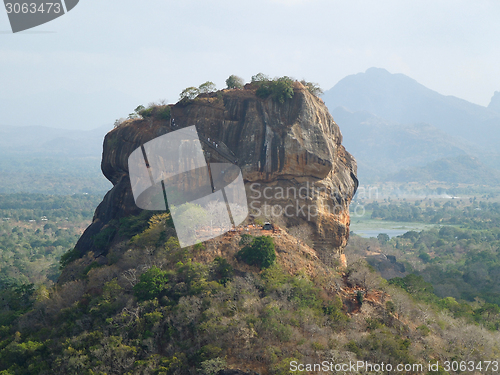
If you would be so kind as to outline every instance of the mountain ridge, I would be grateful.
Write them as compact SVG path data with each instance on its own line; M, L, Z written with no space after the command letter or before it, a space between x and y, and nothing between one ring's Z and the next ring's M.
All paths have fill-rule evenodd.
M400 172L402 177L410 168L429 167L436 167L435 161L467 154L473 157L478 157L484 168L499 169L500 154L497 146L500 141L500 114L494 111L500 99L500 93L495 93L489 106L483 107L452 96L446 96L427 88L413 79L403 74L391 74L386 69L370 68L365 72L348 76L339 81L334 87L324 93L323 98L335 119L342 127L345 145L357 156L360 179L365 183L380 182Z
M366 110L382 118L403 124L428 123L447 133L490 149L494 151L500 139L500 114L490 109L453 96L446 96L428 88L402 73L392 74L385 69L375 68L370 68L366 72L348 76L339 81L334 87L324 92L323 99L331 111L341 105L352 111ZM472 124L474 125L474 132L470 132Z

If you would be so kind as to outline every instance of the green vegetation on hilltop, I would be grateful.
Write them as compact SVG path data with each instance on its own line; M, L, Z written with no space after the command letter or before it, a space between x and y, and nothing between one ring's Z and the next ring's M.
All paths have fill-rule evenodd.
M294 80L289 77L285 76L280 78L270 79L265 79L257 81L252 81L252 83L258 87L256 93L257 96L261 98L266 98L270 97L274 100L282 104L287 100L292 98L294 94L293 86Z
M244 85L244 81L242 78L235 75L231 75L225 80L228 89L242 89Z
M287 76L279 77L272 79L262 73L259 73L251 77L251 85L257 88L256 93L258 97L263 99L270 98L281 104L290 99L294 96L294 79ZM180 104L187 104L196 99L201 94L207 94L217 91L216 86L213 82L208 81L197 87L186 87L180 94ZM226 80L227 89L243 89L246 83L242 78L235 75L231 75ZM309 92L316 96L320 96L323 92L318 84L302 80L301 82ZM140 112L149 110L141 106L138 112L136 108L136 113L144 117ZM135 116L133 113L131 116Z

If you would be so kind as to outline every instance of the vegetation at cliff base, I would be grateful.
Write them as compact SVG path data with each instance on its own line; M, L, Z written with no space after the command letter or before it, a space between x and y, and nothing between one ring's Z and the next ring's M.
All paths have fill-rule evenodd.
M494 353L499 350L496 323L498 312L493 305L480 304L467 311L463 303L448 297L440 298L433 294L432 285L415 275L397 278L387 283L363 260L349 255L348 268L341 273L331 268L328 273L312 276L303 269L289 270L283 254L291 252L314 268L326 267L318 260L313 260L292 241L287 249L277 249L274 236L236 235L223 248L211 243L181 249L174 234L169 213L155 213L149 216L131 216L114 223L119 242L113 242L107 255L108 262L100 264L87 255L67 263L66 281L54 288L15 287L4 289L2 296L9 306L3 305L0 326L0 370L7 374L138 374L171 374L210 373L231 367L250 368L261 373L289 374L291 360L309 363L325 360L420 364L437 359L441 362L453 358L476 361L494 358ZM394 239L389 239L383 246L390 246ZM215 251L222 251L224 256L214 255Z

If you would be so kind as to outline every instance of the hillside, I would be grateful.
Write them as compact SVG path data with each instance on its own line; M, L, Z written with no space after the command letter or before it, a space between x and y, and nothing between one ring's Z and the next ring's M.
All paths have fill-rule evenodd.
M0 369L9 374L88 374L96 373L119 374L225 374L238 368L237 374L289 374L295 365L327 361L328 365L360 361L395 366L410 363L415 374L425 373L423 368L431 361L437 371L428 374L457 374L451 369L445 373L446 361L458 355L466 361L493 360L498 349L499 334L462 320L453 298L444 299L435 305L430 305L396 286L388 285L363 260L350 257L348 269L339 269L324 263L313 248L278 227L276 232L243 228L202 245L181 249L175 239L168 214L154 215L139 234L111 247L107 264L89 254L77 261L67 265L75 279L50 290L26 291L16 290L2 299L22 315L16 320L3 320L0 335ZM266 265L251 265L239 254L247 247L260 252L258 238L263 238L276 258ZM368 374L363 367L353 374ZM423 288L414 282L411 288Z

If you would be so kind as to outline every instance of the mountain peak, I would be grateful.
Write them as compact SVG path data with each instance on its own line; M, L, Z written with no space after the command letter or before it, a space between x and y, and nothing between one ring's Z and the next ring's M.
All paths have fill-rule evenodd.
M323 98L327 106L332 110L339 106L343 106L354 112L365 110L377 116L390 121L405 124L429 123L444 132L474 142L482 147L496 148L500 137L500 131L497 126L491 126L500 122L500 93L496 93L488 108L483 107L452 96L445 96L424 86L413 79L403 74L393 74L384 69L372 67L365 72L348 76L339 81L332 89L326 91ZM471 132L471 123L477 131Z
M495 91L493 96L487 108L498 113L500 113L500 93L499 91Z
M364 74L375 75L375 74L380 75L391 75L391 73L387 70L383 68L373 67L371 67L367 69ZM358 74L362 74L364 73L360 73Z

